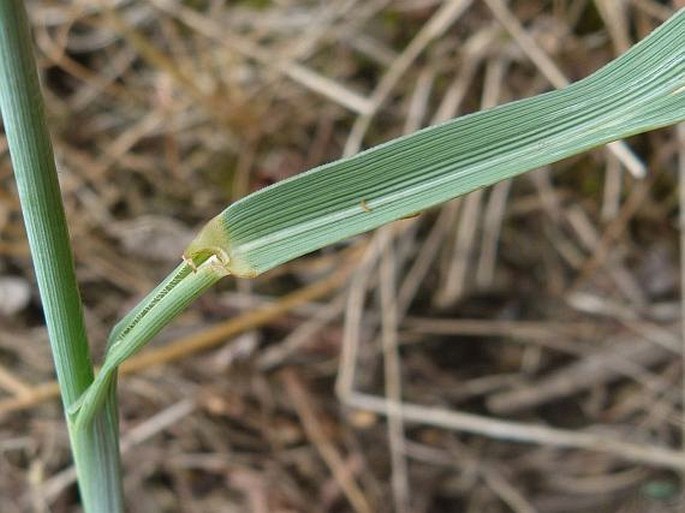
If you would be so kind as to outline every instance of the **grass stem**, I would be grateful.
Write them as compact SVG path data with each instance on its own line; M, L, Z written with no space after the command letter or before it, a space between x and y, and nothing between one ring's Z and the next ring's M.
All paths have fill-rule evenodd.
M94 380L79 292L77 286L69 237L52 147L47 127L25 4L20 0L1 0L0 5L0 107L7 137L25 223L62 399L65 411ZM114 396L110 395L89 428L78 433L68 421L70 437L84 509L88 513L116 513L123 510L118 442L117 408Z

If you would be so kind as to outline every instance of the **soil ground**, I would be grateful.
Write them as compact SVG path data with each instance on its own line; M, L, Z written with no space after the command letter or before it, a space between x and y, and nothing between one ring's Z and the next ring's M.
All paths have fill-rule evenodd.
M608 148L597 149L293 262L252 281L226 279L199 300L126 367L119 386L125 490L129 512L477 513L682 512L682 473L685 469L681 316L681 220L685 166L685 129L661 129L626 141L630 151L645 165L646 177L638 177ZM545 91L588 75L642 38L672 14L683 2L646 0L344 0L130 1L103 2L30 1L29 7L94 358L99 362L109 328L177 264L184 246L204 222L245 194L327 161L451 117ZM0 512L80 512L63 418L4 137L0 136Z

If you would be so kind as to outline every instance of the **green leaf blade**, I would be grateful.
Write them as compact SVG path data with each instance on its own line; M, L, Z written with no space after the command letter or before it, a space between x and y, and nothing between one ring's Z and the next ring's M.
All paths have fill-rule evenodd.
M211 221L185 253L191 259L211 246L218 247L228 256L230 273L240 276L254 276L290 260L340 240L365 232L475 190L606 143L685 120L685 10L681 10L651 35L622 56L592 75L566 88L468 115L377 146L352 157L327 164L256 192L233 204Z

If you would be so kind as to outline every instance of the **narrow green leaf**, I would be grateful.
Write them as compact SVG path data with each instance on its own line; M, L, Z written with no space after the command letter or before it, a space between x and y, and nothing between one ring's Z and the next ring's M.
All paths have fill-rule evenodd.
M680 121L685 118L685 8L681 10L647 38L616 60L592 75L566 88L462 117L383 144L352 157L327 164L261 190L234 203L207 224L185 253L186 259L199 261L211 254L220 255L234 276L252 277L290 260L340 240L372 229L480 188L609 142Z
M138 350L205 289L226 274L251 278L280 264L340 240L408 216L455 197L608 142L685 120L685 9L681 10L659 29L620 58L589 77L566 88L463 117L372 148L353 157L327 164L251 194L235 203L209 222L186 250L183 263L117 325L110 338L111 346L100 374L72 411L79 426L86 426L111 388L119 364Z

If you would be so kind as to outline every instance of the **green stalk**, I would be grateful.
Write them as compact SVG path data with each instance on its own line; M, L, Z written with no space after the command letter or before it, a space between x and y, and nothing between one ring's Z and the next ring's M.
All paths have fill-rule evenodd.
M7 137L39 290L64 408L75 402L93 381L93 371L90 359L81 303L76 281L71 249L52 148L45 119L44 110L32 48L28 18L22 0L0 0L0 107ZM68 422L69 433L84 510L88 513L115 513L123 511L118 440L117 409L114 394L109 394L88 429L77 430Z

